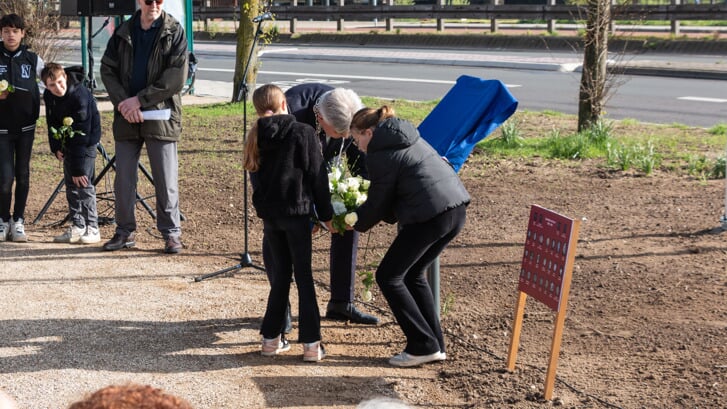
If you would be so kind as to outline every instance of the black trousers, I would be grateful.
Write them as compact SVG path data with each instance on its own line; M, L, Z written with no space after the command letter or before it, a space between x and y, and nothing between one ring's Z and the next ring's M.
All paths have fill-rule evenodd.
M337 233L331 234L330 261L330 287L331 295L330 300L334 302L344 302L349 303L353 301L354 297L354 285L356 274L356 261L359 236L359 232L351 230L346 232L342 235Z
M261 328L262 335L266 338L273 338L284 332L291 281L294 275L299 297L299 342L309 343L321 340L320 325L320 313L318 307L312 273L311 261L312 243L310 228L310 219L306 216L297 216L264 220L264 241L269 246L270 256L265 262L270 275L269 279L271 286L266 309Z
M347 231L342 235L337 233L331 234L330 261L330 301L337 302L344 302L349 303L353 301L355 283L358 242L360 233L356 231ZM271 249L266 239L263 239L262 248L263 256L263 260L269 280L271 280L272 272Z
M466 206L463 205L444 212L425 222L400 226L400 230L382 260L376 272L376 280L406 338L405 352L415 355L427 355L438 351L446 352L443 336L431 289L426 279L426 270L447 245L463 228L466 217Z
M24 214L29 193L30 169L30 162L35 133L34 129L17 134L6 134L0 136L0 218L7 223L11 217L15 220L26 218ZM11 206L13 193L12 188L15 181L15 200L12 215Z

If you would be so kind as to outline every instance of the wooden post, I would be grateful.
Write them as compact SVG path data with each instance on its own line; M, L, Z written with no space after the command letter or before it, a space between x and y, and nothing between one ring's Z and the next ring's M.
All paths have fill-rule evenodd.
M490 19L490 33L494 33L498 32L499 28L499 26L498 22L495 18L491 18L493 19ZM502 4L502 0L492 0L492 5L496 6Z
M515 366L517 355L524 313L524 309L528 295L524 292L519 292L519 294L516 306L513 326L513 330L511 339L507 361L507 369L511 372L515 370Z
M672 20L671 23L671 34L675 36L681 35L680 34L680 21L678 20ZM674 5L679 5L682 3L681 0L671 0L671 4Z
M385 21L386 31L393 31L394 27L394 19L392 18L386 18ZM394 6L394 0L384 0L385 4L388 3L389 6Z
M339 18L337 21L337 31L340 32L344 30L344 20L343 18ZM339 0L339 5L340 7L344 7L345 5L345 0Z
M551 34L555 33L556 29L556 21L551 18L547 20L547 32ZM547 5L550 6L555 6L556 4L556 0L547 0Z
M440 18L436 18L436 32L440 32L444 31L445 27L444 19ZM439 8L442 8L445 4L445 0L438 0L437 3Z
M573 225L569 246L569 250L564 272L563 285L562 284L560 307L557 313L551 346L550 358L547 371L544 390L544 396L547 401L552 398L556 376L556 371L560 350L565 319L566 317L567 304L575 256L575 251L580 225L580 221L575 221Z

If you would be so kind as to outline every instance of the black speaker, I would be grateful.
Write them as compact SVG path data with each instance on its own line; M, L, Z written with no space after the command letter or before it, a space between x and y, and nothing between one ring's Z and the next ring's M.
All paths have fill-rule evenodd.
M136 10L136 1L130 0L92 0L92 15L97 16L133 15Z
M60 14L63 16L105 16L128 15L134 14L136 7L136 2L132 0L61 0Z
M63 16L91 16L91 0L61 0L60 14Z

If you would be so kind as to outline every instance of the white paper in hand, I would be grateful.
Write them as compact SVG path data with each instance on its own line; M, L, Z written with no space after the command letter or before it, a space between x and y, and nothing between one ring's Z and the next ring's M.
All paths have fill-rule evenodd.
M161 110L156 110L142 111L143 119L146 120L169 120L171 115L171 109L163 109Z

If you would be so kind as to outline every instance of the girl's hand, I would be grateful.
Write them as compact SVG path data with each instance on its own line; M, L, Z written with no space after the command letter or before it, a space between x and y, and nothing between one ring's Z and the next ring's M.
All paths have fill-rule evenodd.
M60 161L62 161L64 160L64 156L62 152L62 151L58 150L60 151L56 151L55 154L56 158Z
M332 224L332 220L327 220L329 221L324 221L323 223L328 231L332 233L336 232L335 231L334 228Z

